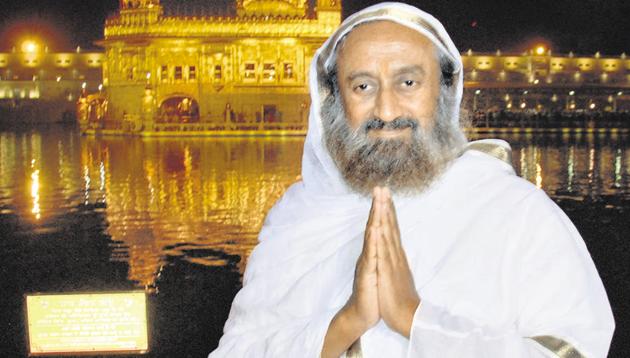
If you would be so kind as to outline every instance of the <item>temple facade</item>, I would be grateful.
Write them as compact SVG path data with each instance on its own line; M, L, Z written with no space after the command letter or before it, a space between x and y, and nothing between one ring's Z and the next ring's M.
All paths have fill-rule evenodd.
M308 87L309 63L315 52L339 25L341 18L341 5L337 0L318 0L315 9L308 9L306 0L237 0L236 13L231 16L165 16L160 0L121 0L119 12L106 21L103 40L98 43L104 48L105 61L103 69L104 98L98 103L107 102L106 117L89 120L90 105L98 102L95 98L89 98L87 107L79 114L86 127L142 132L231 130L295 130L304 127L309 106Z
M79 122L87 132L136 133L146 135L184 133L194 135L223 132L259 135L267 131L275 133L305 133L309 106L308 81L309 64L315 52L340 24L342 7L338 0L316 0L316 8L310 8L305 0L237 0L230 14L215 16L197 12L196 16L184 16L175 11L166 11L159 0L121 0L119 11L106 21L103 39L97 43L104 48L102 67L102 90L80 98L78 109ZM630 111L630 60L623 54L616 56L556 54L542 46L523 53L480 53L470 50L462 54L465 77L464 108L474 111L592 111Z

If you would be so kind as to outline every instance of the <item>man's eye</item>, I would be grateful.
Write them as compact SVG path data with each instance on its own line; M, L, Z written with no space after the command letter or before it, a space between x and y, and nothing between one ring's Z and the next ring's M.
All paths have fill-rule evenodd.
M414 86L415 84L416 86L416 81L412 80L406 80L403 82L405 86L410 87Z
M360 84L356 86L355 89L360 91L364 91L368 89L369 87L369 85L367 84Z

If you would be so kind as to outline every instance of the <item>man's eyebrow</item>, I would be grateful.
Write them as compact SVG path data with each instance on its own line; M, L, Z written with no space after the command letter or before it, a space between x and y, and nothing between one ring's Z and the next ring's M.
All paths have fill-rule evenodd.
M424 76L426 73L423 67L419 65L412 65L408 66L404 66L400 68L395 71L395 75L410 74L415 74L419 75ZM358 78L367 77L371 78L376 77L374 74L368 71L358 71L350 74L347 78L348 81L352 81Z
M358 78L363 77L375 77L371 72L365 71L357 71L359 72L354 72L348 75L347 79L348 81L352 81Z
M423 67L419 65L413 65L409 66L405 66L398 69L395 72L396 75L407 74L411 73L412 74L417 74L423 76L426 74L426 73Z

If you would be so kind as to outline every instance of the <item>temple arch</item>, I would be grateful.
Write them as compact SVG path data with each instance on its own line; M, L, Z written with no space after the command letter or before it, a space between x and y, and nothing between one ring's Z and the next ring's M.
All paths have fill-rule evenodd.
M158 123L195 123L200 121L199 108L198 101L192 96L184 94L173 94L161 100L157 120Z

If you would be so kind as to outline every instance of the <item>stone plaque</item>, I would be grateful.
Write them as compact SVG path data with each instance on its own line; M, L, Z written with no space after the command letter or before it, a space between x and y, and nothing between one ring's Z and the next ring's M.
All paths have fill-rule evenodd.
M43 355L67 353L144 353L148 351L146 295L143 291L127 292L76 294L39 294L26 296L29 350L31 355Z

